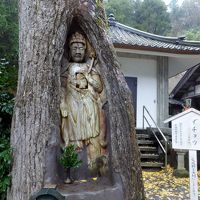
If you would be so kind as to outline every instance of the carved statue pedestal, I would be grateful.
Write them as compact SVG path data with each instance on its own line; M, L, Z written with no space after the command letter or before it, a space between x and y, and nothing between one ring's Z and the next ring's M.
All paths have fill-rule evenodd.
M91 180L87 180L87 182L74 182L73 184L67 185L61 185L57 187L57 191L58 191L68 200L92 200L94 199L103 200L107 199L112 200L123 200L122 188L121 188L120 184L111 185L109 182L109 180L105 178L100 178L95 181Z

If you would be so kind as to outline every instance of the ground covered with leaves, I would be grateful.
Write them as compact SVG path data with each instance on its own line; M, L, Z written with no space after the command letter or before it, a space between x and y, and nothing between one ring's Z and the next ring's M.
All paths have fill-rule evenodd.
M189 178L178 178L173 176L173 168L167 167L166 171L164 169L160 171L143 171L143 176L145 191L146 196L146 200L188 200L190 199L189 194ZM198 171L198 177L200 176L200 171ZM198 185L200 185L200 180L198 179ZM200 187L199 189L199 196L200 194Z

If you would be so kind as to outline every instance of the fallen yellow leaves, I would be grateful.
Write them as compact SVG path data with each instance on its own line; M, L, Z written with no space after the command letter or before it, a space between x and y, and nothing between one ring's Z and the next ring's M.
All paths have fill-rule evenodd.
M168 166L167 169L164 169L160 171L143 171L143 178L145 191L146 197L147 200L189 200L189 178L178 178L173 176L173 168L172 168ZM197 175L200 176L200 170ZM200 180L198 180L198 184L200 185ZM200 191L199 189L199 193L200 195Z
M79 180L80 183L84 183L88 182L88 180ZM92 177L91 180L96 181L97 181L97 177Z
M80 180L81 183L83 183L87 182L87 180Z

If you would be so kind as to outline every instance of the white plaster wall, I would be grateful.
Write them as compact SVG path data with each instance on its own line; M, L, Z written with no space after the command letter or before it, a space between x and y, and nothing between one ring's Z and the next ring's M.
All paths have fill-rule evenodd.
M145 55L160 56L168 57L169 67L169 77L175 76L176 75L197 64L200 63L200 55L196 55L180 54L167 53L150 51L145 51L130 49L116 48L116 51L119 52L129 53Z
M137 77L137 99L136 128L142 128L143 122L142 124L143 109L143 105L145 105L156 122L157 122L157 64L156 60L152 59L136 58L132 58L118 57L119 61L121 64L121 70L124 74L125 76L132 77ZM152 123L150 124L154 127ZM147 124L145 127L148 126Z

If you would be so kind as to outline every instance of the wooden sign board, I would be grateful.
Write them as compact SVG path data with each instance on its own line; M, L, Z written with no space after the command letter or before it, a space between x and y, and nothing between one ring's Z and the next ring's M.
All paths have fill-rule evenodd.
M200 112L195 109L191 108L187 110L164 121L164 123L172 122L172 148L176 149L180 149L189 150L189 164L190 184L190 199L193 200L198 200L198 186L197 165L197 155L196 151L200 149Z
M192 108L183 112L168 119L163 122L166 123L171 121L172 123L172 148L176 149L193 150L200 150L200 113L199 111Z

